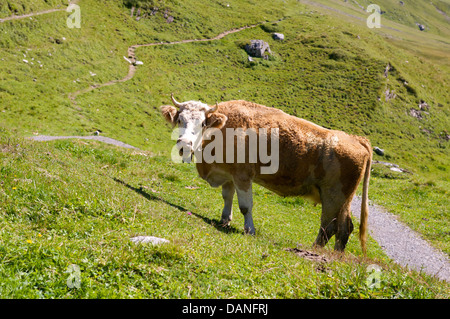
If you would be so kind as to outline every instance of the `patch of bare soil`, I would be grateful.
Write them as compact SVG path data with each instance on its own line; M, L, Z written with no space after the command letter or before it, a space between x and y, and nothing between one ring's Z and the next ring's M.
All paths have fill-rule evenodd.
M299 256L300 257L308 260L313 261L324 263L330 262L331 260L327 257L324 255L319 254L315 252L300 249L296 248L286 248L286 251L292 252Z

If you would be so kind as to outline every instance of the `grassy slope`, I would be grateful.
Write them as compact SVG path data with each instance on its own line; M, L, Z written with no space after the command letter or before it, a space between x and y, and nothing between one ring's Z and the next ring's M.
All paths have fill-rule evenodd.
M299 245L308 246L315 237L320 216L319 210L301 200L280 198L259 187L255 187L255 222L258 226L258 236L243 236L241 227L243 220L239 213L235 213L235 224L229 229L218 228L221 200L220 195L196 177L191 167L176 165L165 157L155 156L148 152L125 151L93 142L65 141L38 144L20 140L2 138L2 180L0 228L0 295L4 298L72 297L83 298L187 298L383 298L448 298L447 287L425 276L403 270L388 261L372 240L368 258L353 257L361 254L357 240L351 240L345 259L327 254L335 260L324 265L304 260L285 250ZM138 235L150 235L167 238L172 243L156 247L132 244L129 238ZM383 267L380 288L372 289L365 283L368 277L367 266L376 262ZM72 264L80 266L82 283L81 289L67 288L67 267Z
M444 251L449 252L448 197L448 143L441 138L448 121L448 67L434 59L413 56L408 50L400 50L395 45L356 22L350 23L322 14L295 2L268 2L266 7L239 1L231 2L233 14L220 1L205 6L201 0L177 5L166 2L176 20L168 25L161 15L137 22L129 17L129 11L114 2L81 1L83 28L67 29L63 12L0 24L2 56L0 78L0 123L6 130L2 131L2 243L2 296L143 296L186 297L188 292L195 297L342 297L346 296L441 297L440 288L430 288L432 283L387 264L383 290L369 290L365 284L367 260L354 265L337 261L329 265L332 275L315 271L316 264L301 260L282 249L300 244L308 246L315 238L320 210L300 200L282 199L256 186L255 219L259 234L255 239L241 235L242 216L236 211L233 231L225 232L211 225L218 221L222 204L218 190L211 189L197 178L193 166L172 165L168 156L172 143L169 129L158 114L157 107L169 102L169 93L175 91L179 100L200 99L206 102L242 98L277 107L325 126L369 136L373 144L386 149L387 159L413 171L415 175L405 177L374 167L370 198L393 211ZM224 30L265 20L272 21L287 16L278 26L251 29L215 42L141 48L137 49L137 57L144 62L132 80L78 96L76 106L67 98L67 94L94 84L122 78L127 72L127 65L122 56L130 44L215 36ZM38 145L4 137L9 135L54 134L89 134L96 129L160 156L150 157L91 143L65 141ZM249 62L241 46L243 41L260 37L270 43L274 56L268 61ZM146 234L169 238L177 244L159 248L132 246L127 238L136 234ZM82 291L70 290L65 286L63 273L71 262L80 265L84 278ZM430 115L420 122L406 114L421 98L431 105ZM282 43L273 41L266 31L271 28L284 32L287 40ZM385 259L375 243L371 241L369 258ZM356 255L361 254L356 236L352 236L348 251ZM385 102L383 93L386 86L397 93L397 99ZM388 62L396 68L387 79L382 75ZM30 278L27 284L12 278L18 274ZM24 59L42 62L43 67L24 63ZM184 187L194 184L201 187L192 191ZM53 39L67 38L58 45ZM115 176L130 186L114 181ZM202 8L201 15L191 8ZM115 288L107 291L105 283Z

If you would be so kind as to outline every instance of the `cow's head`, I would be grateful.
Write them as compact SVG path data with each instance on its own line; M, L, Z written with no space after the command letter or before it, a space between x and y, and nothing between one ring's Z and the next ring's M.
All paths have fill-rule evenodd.
M160 107L162 113L166 120L174 126L178 125L179 131L179 136L176 145L180 155L183 159L183 162L190 162L194 151L201 146L203 133L206 129L211 128L221 129L225 125L227 118L224 114L217 112L218 108L217 104L211 107L206 104L199 101L189 101L181 103L175 100L172 93L171 97L174 106L166 105Z

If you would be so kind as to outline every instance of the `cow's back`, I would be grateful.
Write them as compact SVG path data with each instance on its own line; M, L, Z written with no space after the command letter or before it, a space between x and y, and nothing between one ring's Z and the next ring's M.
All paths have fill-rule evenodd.
M323 183L332 183L332 180L340 179L341 162L347 166L357 163L359 154L365 150L356 138L343 132L326 129L309 121L292 116L278 109L265 106L241 100L223 102L218 105L218 111L228 117L227 122L221 130L226 137L226 128L239 128L244 130L253 129L257 131L262 128L269 130L278 128L279 144L278 169L275 174L261 174L261 167L267 165L260 163L236 163L206 164L196 165L202 178L213 167L226 174L234 174L238 171L245 171L250 177L255 182L283 196L294 196L299 195L312 197L315 201L319 201L318 196L318 190ZM234 149L235 155L238 149Z

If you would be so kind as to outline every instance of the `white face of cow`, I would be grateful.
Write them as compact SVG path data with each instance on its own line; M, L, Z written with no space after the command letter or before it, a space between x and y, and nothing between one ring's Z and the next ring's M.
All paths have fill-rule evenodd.
M194 151L201 145L202 129L205 125L206 119L206 112L209 108L207 105L200 102L190 101L185 103L185 106L180 106L177 122L179 130L179 136L176 145L180 155L183 159L184 162L190 162Z
M226 123L226 116L217 112L217 105L212 107L211 107L204 103L197 101L189 101L180 103L175 100L172 94L172 100L177 109L175 107L166 105L161 107L161 111L167 121L174 126L178 124L179 134L176 146L183 161L188 163L191 162L194 151L201 146L203 129L209 127L213 127L220 128Z

